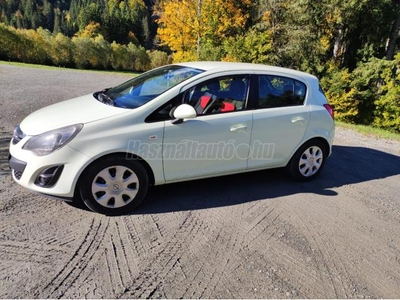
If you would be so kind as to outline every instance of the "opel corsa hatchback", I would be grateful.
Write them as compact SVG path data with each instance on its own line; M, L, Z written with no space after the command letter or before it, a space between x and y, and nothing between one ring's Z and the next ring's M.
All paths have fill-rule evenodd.
M109 215L122 214L137 207L145 197L149 186L263 169L285 167L289 175L300 181L307 181L317 176L321 171L327 158L331 153L334 131L333 111L320 88L318 79L312 75L288 69L254 64L211 62L193 62L165 66L149 71L118 86L55 104L39 110L26 117L15 129L10 145L10 163L14 180L24 187L32 191L66 200L82 201L93 211Z

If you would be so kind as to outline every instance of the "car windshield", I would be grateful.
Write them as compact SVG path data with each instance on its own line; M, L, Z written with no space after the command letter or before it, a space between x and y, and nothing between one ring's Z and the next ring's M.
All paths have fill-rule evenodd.
M142 74L120 85L94 94L95 97L100 101L104 103L118 107L133 109L139 107L152 100L166 91L184 81L203 72L203 70L182 66L172 65L171 65L155 69Z

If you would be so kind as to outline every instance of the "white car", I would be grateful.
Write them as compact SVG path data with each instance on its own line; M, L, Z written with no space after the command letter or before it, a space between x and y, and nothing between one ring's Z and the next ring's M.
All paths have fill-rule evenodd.
M137 207L145 197L149 186L264 169L284 167L295 180L306 181L317 176L323 168L326 158L331 154L334 132L333 110L322 92L317 78L309 74L288 69L254 64L215 62L191 62L166 66L149 71L118 86L81 97L61 102L41 109L26 117L15 129L10 145L10 164L14 180L28 190L70 201L82 201L93 211L109 215L122 214Z

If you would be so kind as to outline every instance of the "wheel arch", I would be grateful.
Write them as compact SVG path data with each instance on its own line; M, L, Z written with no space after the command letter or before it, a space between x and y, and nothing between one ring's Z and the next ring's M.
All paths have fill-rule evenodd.
M101 160L106 159L104 158L118 156L124 158L129 161L130 160L134 160L140 163L145 169L148 176L150 186L154 185L155 181L154 173L151 167L150 166L144 159L137 155L132 153L120 152L114 152L116 153L111 153L98 157L87 165L85 167L81 172L76 182L74 192L74 198L77 198L78 194L78 188L83 176L84 175L86 170Z
M292 159L293 157L300 148L307 143L311 142L312 141L318 141L322 142L324 146L327 153L328 153L327 157L329 157L331 153L331 147L329 143L326 138L319 136L315 137L313 137L309 139L298 145L291 155L286 165L288 165Z
M300 145L295 151L290 158L288 162L285 167L285 169L289 176L293 179L297 181L303 182L311 180L316 177L320 173L323 168L325 164L326 159L329 155L331 150L329 142L325 139L321 137L314 137L309 139ZM315 157L314 152L311 152L312 160L307 162L301 161L301 157L306 153L304 151L308 151L310 147L314 147L312 146L317 146L322 150L323 154L321 157ZM309 153L307 152L307 158Z
M315 138L311 138L302 144L303 146L306 142L307 143L311 141L316 140L322 142L325 147L325 151L326 150L328 154L327 157L329 157L331 153L331 147L328 141L323 137L313 137ZM301 147L300 145L299 149Z

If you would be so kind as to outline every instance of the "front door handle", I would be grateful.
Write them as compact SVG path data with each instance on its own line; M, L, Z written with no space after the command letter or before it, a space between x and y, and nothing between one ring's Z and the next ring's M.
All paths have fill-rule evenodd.
M247 126L245 125L237 125L230 128L231 133L232 132L245 132L247 128Z

